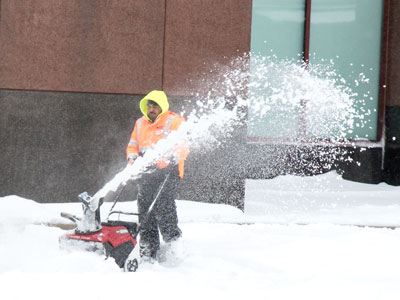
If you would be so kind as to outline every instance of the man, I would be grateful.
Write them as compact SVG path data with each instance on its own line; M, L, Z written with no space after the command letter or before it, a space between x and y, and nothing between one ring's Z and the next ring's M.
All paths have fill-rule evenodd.
M184 162L188 154L188 149L184 143L175 145L172 157L161 158L156 161L156 167L155 171L143 174L138 181L138 203L139 221L141 225L140 234L140 254L143 260L151 260L155 259L160 246L159 230L165 242L170 243L180 238L182 233L178 225L178 220L175 200L180 179L184 176ZM153 90L140 101L140 108L143 116L136 121L126 152L129 163L132 164L137 157L143 155L148 149L153 147L160 140L166 138L171 131L176 131L184 120L182 117L168 110L169 106L168 100L166 95L163 91ZM163 184L159 198L148 218L144 221L144 217L160 189Z

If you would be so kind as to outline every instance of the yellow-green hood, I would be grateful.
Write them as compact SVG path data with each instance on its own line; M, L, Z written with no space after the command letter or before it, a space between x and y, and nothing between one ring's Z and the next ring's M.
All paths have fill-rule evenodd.
M143 98L141 99L140 104L140 109L143 114L146 118L150 120L147 114L148 110L147 104L148 100L151 100L155 102L160 106L161 110L160 116L161 115L167 111L168 111L169 107L169 105L167 97L164 91L156 90L154 90L149 93Z

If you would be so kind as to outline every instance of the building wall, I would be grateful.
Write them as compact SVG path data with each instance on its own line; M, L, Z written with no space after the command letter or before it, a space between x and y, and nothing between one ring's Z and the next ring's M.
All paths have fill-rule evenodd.
M217 1L209 0L197 1L175 0L167 0L167 16L166 21L164 70L163 87L168 93L178 95L186 95L192 91L198 89L205 74L209 74L209 70L213 68L215 64L227 64L232 58L250 51L251 11L251 0L221 0Z
M196 1L168 0L141 0L137 1L123 0L100 1L90 0L55 1L50 0L1 0L0 37L0 89L12 89L131 94L145 94L148 90L164 88L169 94L187 95L187 89L192 87L191 79L199 79L199 74L208 71L209 67L215 63L223 63L233 56L249 51L251 15L251 1L229 0L214 1L210 0Z
M12 89L115 93L131 93L142 94L153 88L161 88L165 7L164 0L134 1L107 1L79 0L63 1L41 0L1 0L0 47L1 59L0 88Z
M42 202L65 202L77 199L77 195L86 190L92 194L98 190L120 170L125 164L125 150L135 119L139 114L137 106L138 96L103 94L0 90L0 138L1 142L0 153L0 166L1 170L0 183L0 196L11 195L17 195Z
M215 63L224 63L231 57L249 50L251 15L251 1L233 0L212 1L148 0L72 0L68 1L40 0L0 0L0 98L0 170L3 175L0 179L0 196L14 194L41 202L74 201L79 193L86 190L92 195L125 166L125 149L135 120L140 116L138 100L151 89L165 89L170 97L172 109L176 111L190 111L190 104L177 95L187 95L197 87L196 80ZM222 175L235 158L228 155L221 156L223 146L212 153L193 154L188 158L186 175L181 194L184 199L223 202L243 206L244 176L225 181ZM131 186L124 197L128 199L134 195L135 188Z
M398 71L400 67L400 5L399 1L394 0L390 0L389 25L389 39L388 68L388 100L386 104L388 106L400 106L400 75Z
M390 184L400 185L400 76L398 71L400 67L400 1L392 0L390 1L389 36L388 68L387 72L388 76L386 96L385 111L386 138L385 149L384 164L383 179Z
M173 110L187 112L192 108L187 96L201 87L201 79L216 64L224 64L232 57L249 51L252 1L234 0L139 0L135 1L125 0L0 0L0 139L2 143L0 150L0 196L14 194L44 202L75 200L77 194L85 190L93 194L125 165L125 149L134 120L141 115L136 104L142 95L153 89L164 89L170 97ZM187 162L187 170L180 198L227 203L242 206L244 191L244 178L249 177L249 170L261 178L278 175L270 172L258 161L243 162L244 157L252 157L253 147L244 148L242 134L239 129L234 139L211 152L191 155ZM398 167L400 135L400 78L396 71L400 66L400 6L397 0L390 0L388 78L386 110L387 144L385 159L385 181L400 184ZM265 152L256 150L265 160L272 152L265 147ZM271 164L267 158L264 164ZM354 174L361 174L358 168Z

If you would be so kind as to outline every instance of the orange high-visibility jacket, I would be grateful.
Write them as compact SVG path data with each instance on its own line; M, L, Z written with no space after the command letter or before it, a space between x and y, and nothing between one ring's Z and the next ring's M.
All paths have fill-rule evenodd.
M137 120L130 138L126 151L127 155L127 159L135 159L137 156L145 154L146 150L152 147L160 140L167 137L171 131L176 131L185 119L179 115L168 110L168 102L164 92L160 91L153 91L140 101L140 106L143 116ZM177 156L179 172L179 176L183 179L184 173L184 162L189 152L188 148L185 143L180 143L175 146L173 150L175 155ZM153 123L147 116L147 101L149 100L155 101L160 106L162 110L160 114Z

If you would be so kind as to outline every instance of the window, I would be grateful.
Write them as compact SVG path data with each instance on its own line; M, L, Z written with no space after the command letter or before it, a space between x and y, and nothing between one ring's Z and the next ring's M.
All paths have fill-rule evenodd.
M249 109L248 135L249 139L316 139L330 139L337 128L323 131L313 130L319 125L314 118L319 109L317 105L305 97L296 99L298 105L290 105L287 99L271 101L271 88L263 88L288 84L282 81L282 72L299 72L294 65L305 67L303 57L309 57L310 68L316 65L326 65L337 84L350 88L352 92L351 109L355 112L356 118L347 124L343 119L339 121L347 127L342 129L348 139L359 139L376 140L378 136L379 90L382 30L384 0L253 0L251 43L252 60L249 92L251 101ZM274 68L270 66L261 82L257 82L260 76L260 58L258 54L273 61ZM260 115L260 103L269 108ZM309 19L306 18L306 8L310 9ZM309 21L309 37L305 25ZM304 49L310 51L304 54Z

